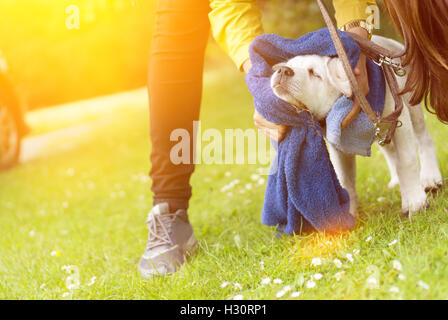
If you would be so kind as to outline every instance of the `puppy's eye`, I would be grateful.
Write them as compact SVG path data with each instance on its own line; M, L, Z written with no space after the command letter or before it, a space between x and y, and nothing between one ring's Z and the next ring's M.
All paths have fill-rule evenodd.
M319 79L322 79L322 77L313 70L315 69L309 68L308 71L310 77L315 77Z

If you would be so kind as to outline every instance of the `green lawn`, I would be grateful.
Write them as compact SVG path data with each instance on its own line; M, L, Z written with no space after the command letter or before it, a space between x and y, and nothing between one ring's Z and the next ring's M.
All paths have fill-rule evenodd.
M288 284L292 288L281 299L291 299L291 292L301 291L300 299L448 299L448 246L447 191L431 199L431 209L410 220L400 218L400 198L398 190L387 190L388 173L386 164L376 146L372 159L359 159L358 184L361 217L354 232L333 236L315 233L301 237L275 237L275 230L261 224L260 218L265 186L254 183L250 190L245 187L258 167L254 165L198 165L192 181L194 191L189 212L199 243L199 250L176 275L144 281L137 272L137 264L147 241L145 218L151 207L150 180L146 177L149 167L148 111L144 107L118 110L108 125L95 128L88 140L72 150L27 163L0 174L0 299L232 299L236 294L248 299L277 299L276 294ZM206 76L202 113L203 128L252 128L252 104L241 75L231 71L209 71ZM442 173L448 175L446 139L447 129L429 115L428 124L436 142ZM65 266L79 272L80 284L71 290L67 289L69 272ZM240 180L230 195L220 189L234 179ZM316 272L323 275L314 288L307 288L308 281ZM378 288L369 288L367 279L372 276L378 280ZM266 277L283 280L281 284L272 282L264 286L261 282ZM401 272L393 268L393 260L399 261L402 267ZM313 258L321 258L322 264L316 267L311 264ZM333 262L336 257L343 263L339 270ZM347 254L352 254L353 262L348 261ZM222 288L223 281L231 283Z

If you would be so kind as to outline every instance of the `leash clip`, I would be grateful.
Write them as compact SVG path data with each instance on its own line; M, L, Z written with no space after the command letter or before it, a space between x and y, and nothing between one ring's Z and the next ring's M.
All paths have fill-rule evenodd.
M379 139L378 140L378 144L381 146L384 146L390 142L386 142L388 133L390 129L394 122L385 121L387 122L385 122L380 119L374 124L374 128L375 138ZM400 120L396 120L397 126L396 124L396 128L400 128L403 124Z
M374 63L380 67L384 66L382 65L384 64L392 67L394 71L394 72L397 76L402 77L406 75L406 71L401 64L402 63L397 63L393 61L394 60L389 57L385 56L381 54L380 53L380 57L378 61L372 60Z
M391 126L391 123L387 122L382 122L380 118L374 125L375 138L379 139L378 140L378 144L381 146L385 146L386 145L387 133Z

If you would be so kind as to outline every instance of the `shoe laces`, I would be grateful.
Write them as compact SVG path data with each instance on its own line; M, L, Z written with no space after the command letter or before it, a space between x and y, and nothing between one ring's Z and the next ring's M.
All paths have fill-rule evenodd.
M151 214L146 221L149 233L148 239L147 250L163 245L173 245L170 236L172 223L178 215L178 213L164 213L162 214Z

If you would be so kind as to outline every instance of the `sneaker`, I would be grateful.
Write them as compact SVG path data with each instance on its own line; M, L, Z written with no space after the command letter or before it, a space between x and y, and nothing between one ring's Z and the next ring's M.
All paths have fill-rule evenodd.
M180 209L173 213L170 212L168 203L160 203L153 207L149 214L146 222L149 232L147 245L144 253L139 262L138 269L144 278L149 278L155 275L163 275L175 272L185 261L187 256L194 252L197 246L197 241L194 236L192 227L189 222L186 210Z

